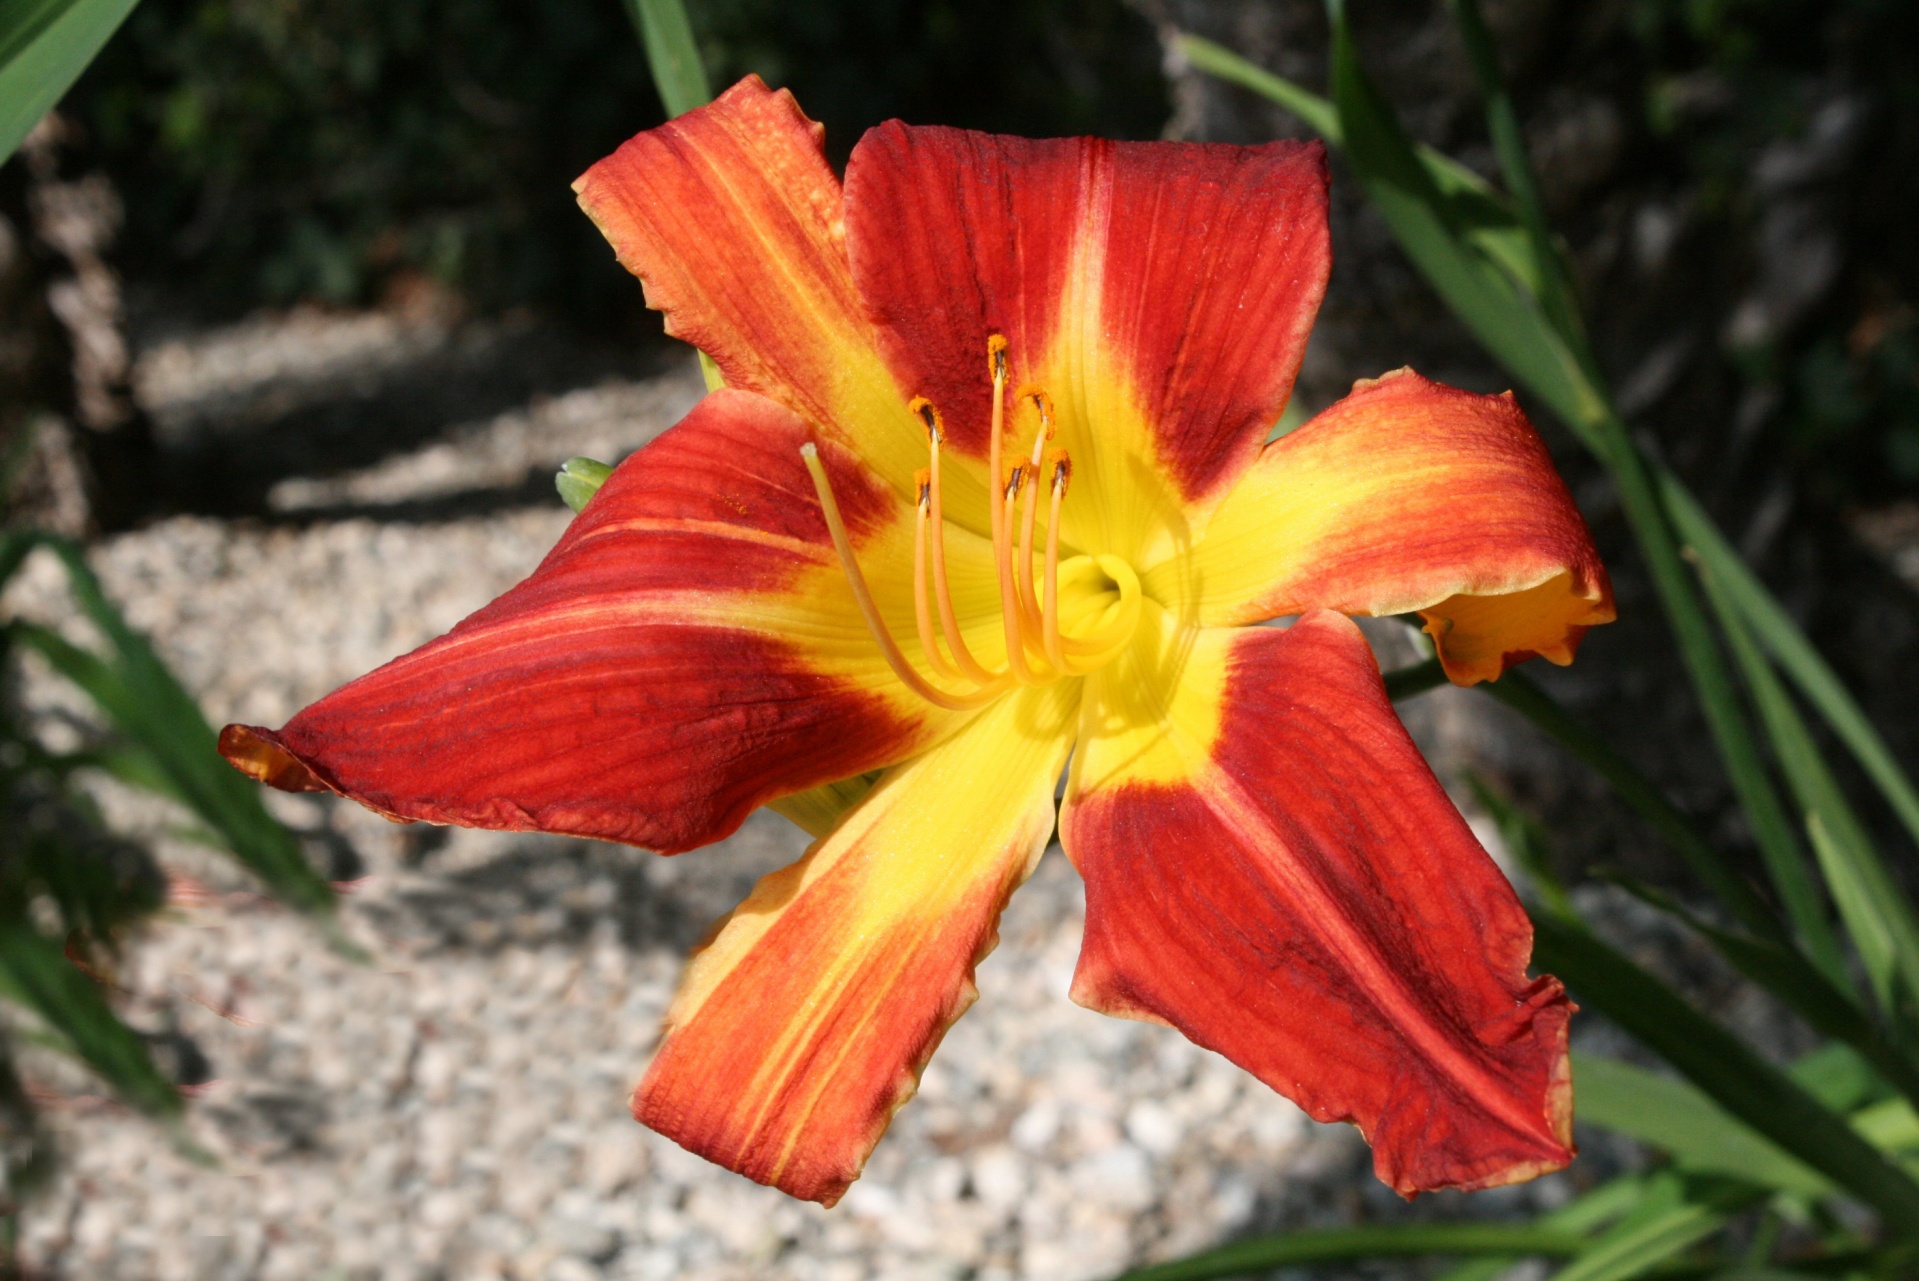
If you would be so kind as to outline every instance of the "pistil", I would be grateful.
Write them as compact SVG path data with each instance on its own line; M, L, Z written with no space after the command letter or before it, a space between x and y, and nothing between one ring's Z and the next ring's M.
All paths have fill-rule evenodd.
M1002 625L1009 671L1022 684L1038 684L1039 679L1026 663L1022 612L1012 558L1012 537L1010 505L1018 493L1021 475L1017 468L1009 476L1001 470L1007 378L1007 340L999 334L988 337L989 370L993 391L989 445L989 521L1001 598Z
M916 398L909 407L925 424L929 441L929 530L933 579L941 631L957 665L968 678L984 684L997 678L989 672L974 658L961 635L951 597L946 565L940 467L943 426L937 408L923 398Z
M1071 472L1070 458L1061 450L1053 459L1050 505L1043 573L1044 599L1042 614L1042 637L1049 660L1057 670L1066 671L1068 666L1064 655L1059 626L1058 609L1058 551L1061 508Z
M947 680L965 679L959 669L944 656L934 634L926 582L928 524L931 508L931 471L922 468L916 475L917 493L914 544L913 588L916 628L921 647L936 674Z

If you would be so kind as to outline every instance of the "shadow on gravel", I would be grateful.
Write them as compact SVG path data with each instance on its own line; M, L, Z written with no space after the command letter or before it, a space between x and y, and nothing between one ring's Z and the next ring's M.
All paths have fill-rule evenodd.
M270 512L270 518L275 525L295 527L352 519L366 519L395 524L430 524L458 518L482 517L538 506L550 506L558 501L552 467L529 469L518 482L505 486L487 486L386 503L347 503Z
M454 950L496 952L506 948L577 944L608 926L623 946L634 951L666 949L683 954L707 936L712 924L744 898L759 878L798 857L799 845L768 829L784 820L765 820L724 845L669 858L638 849L559 837L529 836L482 864L435 874L436 852L428 850L421 869L385 901L364 906L381 932L425 953Z
M314 367L252 377L242 368L232 387L158 409L160 454L148 516L186 515L274 517L266 497L276 482L295 477L323 478L353 471L432 442L452 427L611 378L642 379L667 371L677 353L665 343L610 342L544 322L521 320L400 331L385 351L350 362L317 362ZM527 501L525 495L491 493L434 498L418 513L381 506L380 519L431 519L453 510L461 514ZM300 512L301 521L348 512Z

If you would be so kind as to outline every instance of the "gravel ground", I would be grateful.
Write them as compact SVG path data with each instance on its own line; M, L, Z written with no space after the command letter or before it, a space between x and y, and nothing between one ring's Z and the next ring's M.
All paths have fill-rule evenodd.
M1350 1131L1313 1125L1286 1101L1165 1028L1097 1017L1065 998L1084 912L1079 882L1055 848L1012 904L999 949L980 969L981 1001L952 1031L859 1184L835 1211L793 1201L697 1160L629 1120L625 1097L647 1060L686 949L763 874L800 854L803 834L764 812L723 845L675 859L569 839L395 826L330 798L271 798L351 884L343 919L372 961L335 956L309 927L256 896L225 865L168 836L165 812L108 788L102 795L118 820L153 834L182 900L139 941L121 978L129 1017L154 1032L196 1094L185 1132L214 1158L198 1164L161 1130L120 1113L67 1068L33 1060L69 1159L56 1189L24 1222L23 1256L48 1274L105 1279L754 1278L1089 1278L1203 1247L1256 1226L1397 1213ZM271 522L177 517L102 543L95 559L109 587L220 722L278 723L311 698L442 631L528 572L567 523L558 499L522 500L526 476L578 452L616 458L667 426L700 392L691 361L651 380L611 381L511 408L350 474L283 478L270 490ZM147 356L142 383L159 420L179 435L233 430L218 404L298 403L359 360L410 360L458 340L446 327L310 314L167 343ZM1447 770L1499 738L1470 701L1444 690L1413 705L1408 720ZM61 618L58 571L35 561L7 596L11 608ZM1574 1174L1492 1197L1492 1207L1553 1203L1587 1176Z

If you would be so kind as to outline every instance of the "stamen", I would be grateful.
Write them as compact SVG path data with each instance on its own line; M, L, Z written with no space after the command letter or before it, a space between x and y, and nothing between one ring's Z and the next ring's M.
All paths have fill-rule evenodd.
M1005 687L986 686L966 694L952 694L931 685L908 663L879 612L855 557L829 481L814 443L808 442L800 445L800 453L813 481L834 546L869 631L889 665L902 682L925 700L950 710L965 710L978 707L995 698Z
M937 438L943 435L943 422L937 408L926 397L916 397L908 404L909 411L921 418L929 435Z
M988 337L987 344L989 356L989 378L997 382L1003 382L1007 374L1007 359L1008 341L1003 335L993 334Z
M920 469L916 475L917 500L916 505L914 544L913 590L916 628L921 648L935 673L946 680L964 679L963 675L942 653L933 631L926 584L926 547L929 536L927 526L931 507L930 494L930 469Z
M961 635L951 597L946 566L941 482L940 449L943 438L943 425L937 408L921 396L910 403L909 408L926 423L929 441L929 526L933 580L941 631L955 662L966 677L982 684L990 683L1005 674L989 672L974 658Z

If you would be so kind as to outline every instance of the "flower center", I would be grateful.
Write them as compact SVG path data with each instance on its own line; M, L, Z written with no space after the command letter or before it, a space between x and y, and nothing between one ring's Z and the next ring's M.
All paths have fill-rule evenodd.
M1140 582L1130 566L1118 557L1077 555L1061 563L1059 553L1060 512L1071 478L1071 462L1064 450L1045 450L1054 432L1052 401L1042 389L1022 388L1013 399L1017 406L1032 405L1038 423L1028 455L1008 469L1004 463L1007 370L1006 339L996 334L988 338L988 367L993 389L989 458L989 524L997 572L1006 666L992 671L977 660L962 637L948 584L940 476L943 428L939 410L922 396L908 406L926 426L930 465L918 473L913 584L915 621L920 647L935 677L930 680L908 661L877 608L852 549L830 483L813 442L800 447L844 571L875 642L902 682L927 701L955 710L981 706L1016 685L1037 685L1090 672L1113 660L1131 637L1140 615ZM1035 582L1034 551L1042 486L1048 491L1042 568Z

